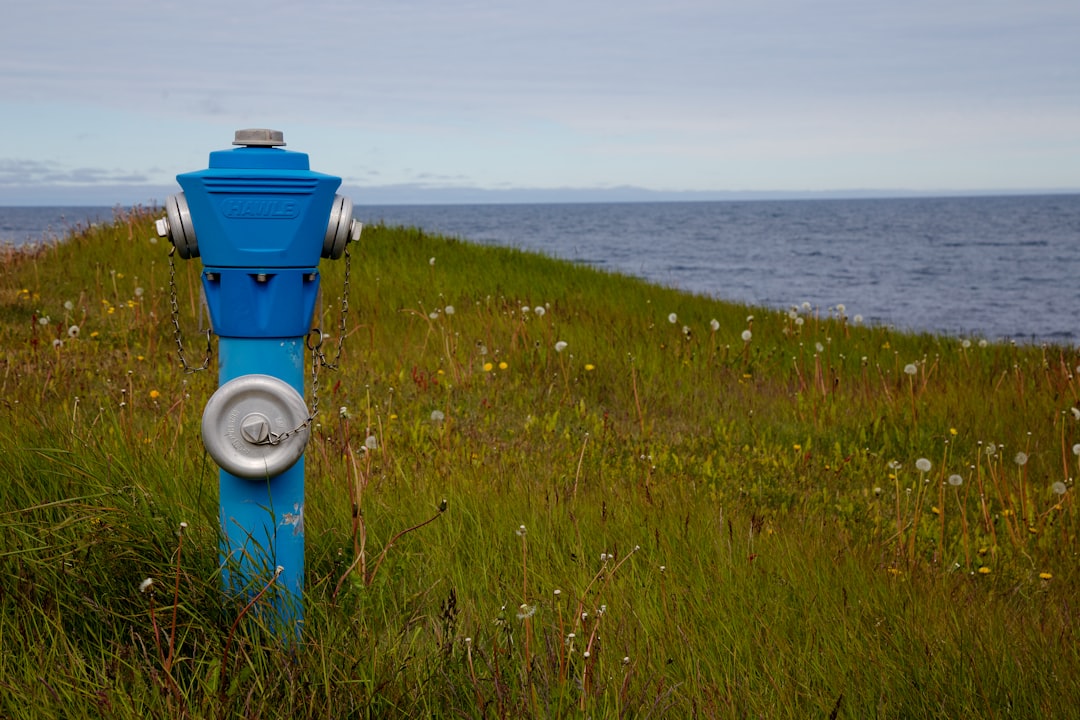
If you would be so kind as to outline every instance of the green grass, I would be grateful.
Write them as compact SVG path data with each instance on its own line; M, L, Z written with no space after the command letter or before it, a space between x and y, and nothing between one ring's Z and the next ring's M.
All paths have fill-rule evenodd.
M131 717L1071 717L1080 688L1075 444L1080 442L1078 354L1074 348L1017 346L860 327L835 309L785 311L732 305L516 250L485 247L402 228L370 227L354 248L342 369L320 372L319 417L307 450L305 631L299 644L283 645L266 632L259 610L221 599L217 563L217 468L202 448L198 419L217 382L214 372L185 374L178 363L170 310L168 245L152 241L152 215L137 211L33 253L7 253L0 290L0 717ZM188 361L201 363L197 261L176 261L176 287ZM320 324L336 346L344 262L324 263Z

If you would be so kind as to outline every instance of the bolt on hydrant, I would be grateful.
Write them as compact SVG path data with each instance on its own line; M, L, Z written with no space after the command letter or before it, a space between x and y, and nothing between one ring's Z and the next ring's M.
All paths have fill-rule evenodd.
M219 389L208 400L202 418L202 435L207 451L220 467L220 555L223 589L228 597L250 598L270 584L271 623L279 637L297 637L303 623L304 551L304 452L313 418L304 400L304 358L318 292L320 258L339 259L350 241L358 240L361 226L353 217L352 200L336 194L341 178L310 171L308 154L284 150L283 134L272 129L237 130L233 149L210 152L208 168L176 176L183 191L166 199L166 216L156 222L158 235L169 238L182 259L201 257L203 287L214 333L218 336Z

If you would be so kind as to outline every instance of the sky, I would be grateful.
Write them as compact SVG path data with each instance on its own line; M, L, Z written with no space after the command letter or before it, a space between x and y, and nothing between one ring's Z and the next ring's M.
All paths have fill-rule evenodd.
M176 188L176 174L206 168L209 151L229 148L236 129L258 127L283 130L288 149L308 153L312 169L341 177L355 201L463 197L474 191L493 197L550 197L553 190L594 192L630 187L687 197L729 192L911 191L920 192L1080 190L1080 4L1074 0L542 0L290 0L137 1L7 0L0 32L0 205L159 203Z

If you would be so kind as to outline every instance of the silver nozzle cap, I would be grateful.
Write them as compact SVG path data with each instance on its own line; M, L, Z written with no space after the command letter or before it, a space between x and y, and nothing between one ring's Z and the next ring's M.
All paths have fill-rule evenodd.
M283 132L279 130L256 128L251 129L243 129L235 131L233 145L252 147L271 147L284 146Z

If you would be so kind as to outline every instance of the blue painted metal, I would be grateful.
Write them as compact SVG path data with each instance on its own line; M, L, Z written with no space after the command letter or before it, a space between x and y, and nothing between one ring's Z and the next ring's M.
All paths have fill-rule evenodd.
M280 566L283 570L268 601L274 609L274 624L280 624L278 635L298 634L303 621L302 595L304 584L304 496L305 482L304 459L302 455L289 469L275 476L260 479L242 478L221 469L219 478L220 498L219 520L223 587L229 596L244 597L257 593ZM258 339L221 337L218 344L219 366L219 386L242 375L262 374L280 378L303 395L305 345L303 339Z
M209 168L176 176L186 197L203 265L203 282L214 331L219 337L219 384L250 373L269 375L283 380L303 395L305 344L319 286L318 265L339 178L309 171L308 155L272 147L242 147L210 153ZM219 476L222 579L226 594L248 598L265 586L278 567L282 569L271 600L279 636L295 638L303 622L304 552L304 460L302 456L292 467L276 476L259 479L241 478L222 469Z

